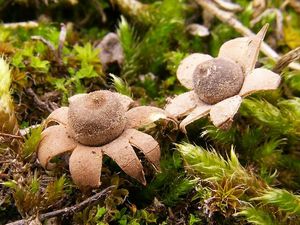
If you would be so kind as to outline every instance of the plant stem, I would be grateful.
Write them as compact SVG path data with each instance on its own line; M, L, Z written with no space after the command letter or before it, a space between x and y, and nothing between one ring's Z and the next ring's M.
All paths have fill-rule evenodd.
M243 25L240 21L235 18L233 14L226 11L220 9L214 4L210 1L206 0L195 0L202 8L208 11L215 16L220 20L225 23L232 27L238 32L245 36L250 36L255 35L252 31ZM262 42L261 51L267 56L276 62L278 61L280 57L269 45L264 42ZM300 64L294 62L289 64L290 69L300 70Z
M111 186L101 191L81 202L75 205L61 209L54 211L42 214L38 216L39 221L42 222L46 220L47 219L59 216L69 216L77 212L82 210L88 206L92 206L98 203L101 198L106 195L110 193L114 186ZM28 224L31 220L32 219L23 219L11 223L5 224L8 225L24 225Z
M18 135L11 134L5 133L0 132L0 136L5 137L17 139L19 139L23 140L24 138L22 136Z

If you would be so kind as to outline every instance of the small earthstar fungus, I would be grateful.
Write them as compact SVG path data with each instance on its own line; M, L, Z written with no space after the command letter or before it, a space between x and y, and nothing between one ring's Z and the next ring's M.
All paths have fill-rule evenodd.
M212 122L215 126L224 129L230 128L234 116L237 112L244 97L258 91L267 90L275 90L279 86L281 79L279 75L269 70L262 68L258 68L254 69L258 57L260 46L268 28L266 24L257 34L250 37L244 37L238 38L225 42L221 47L217 58L214 58L209 55L197 53L192 54L181 61L177 71L177 77L181 84L191 90L175 97L165 106L165 111L175 118L180 118L185 117L180 124L180 129L186 133L185 127L189 124L209 114Z
M79 94L74 96L69 99L69 107L62 107L52 112L46 120L46 129L43 131L37 154L40 164L45 168L50 170L55 167L54 159L59 156L66 153L71 153L69 161L69 167L72 178L75 184L81 188L92 187L97 187L101 184L100 179L103 153L115 161L125 173L134 178L144 185L146 184L143 167L133 148L134 147L142 151L148 161L157 169L159 169L160 151L159 145L153 137L136 129L140 127L148 125L160 119L165 119L166 115L163 110L155 107L147 106L142 106L130 108L134 100L126 96L108 91L101 90L85 94Z

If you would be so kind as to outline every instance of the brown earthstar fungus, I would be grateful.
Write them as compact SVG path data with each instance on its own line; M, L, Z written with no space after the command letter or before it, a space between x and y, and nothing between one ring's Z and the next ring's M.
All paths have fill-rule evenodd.
M185 117L180 124L180 129L186 133L185 127L189 124L209 114L213 124L217 127L225 129L231 126L234 116L237 112L244 97L258 91L265 90L275 90L279 86L281 79L279 75L269 70L262 68L254 69L258 56L260 47L269 25L265 25L257 34L250 37L246 37L238 38L225 42L221 47L217 58L214 58L209 55L197 53L192 54L181 61L177 71L177 77L181 84L192 91L190 91L174 97L166 106L165 111L175 118L180 118Z
M74 96L69 99L69 107L62 107L52 112L46 120L46 129L43 131L37 154L40 164L45 168L50 170L54 168L56 164L50 160L65 153L71 153L69 161L69 167L72 178L75 184L81 188L90 187L97 187L101 184L100 179L103 153L115 161L125 173L134 178L144 185L146 184L143 167L133 148L134 147L142 151L148 161L157 169L159 169L160 149L158 142L151 136L136 129L140 127L144 126L166 117L164 110L155 107L147 106L141 106L130 109L133 102L131 98L120 94L102 90L93 92L88 94L79 94Z

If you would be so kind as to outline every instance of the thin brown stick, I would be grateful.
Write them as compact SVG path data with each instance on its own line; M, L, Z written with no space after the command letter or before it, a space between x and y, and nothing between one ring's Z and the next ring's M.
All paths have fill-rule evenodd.
M56 51L54 45L52 43L41 36L31 36L31 39L34 40L40 41L46 45L55 56Z
M103 197L111 192L111 190L116 186L111 186L109 187L79 203L79 204L54 211L46 213L39 215L38 219L41 223L47 219L59 216L69 216L79 211L81 211L88 206L92 206L98 203ZM28 219L23 219L10 223L5 224L8 225L25 225L27 224L32 220Z
M100 15L101 17L101 22L104 23L107 21L107 18L105 13L100 2L96 0L92 0L92 3L95 8Z
M281 6L282 10L283 9L288 5L289 5L298 13L300 13L300 2L297 0L285 0L283 4Z
M61 65L63 64L62 57L62 52L64 44L64 43L66 39L67 32L65 24L61 23L61 28L59 37L59 41L57 51L57 56L59 64Z
M252 20L250 22L251 26L253 26L260 21L266 16L271 15L269 14L275 13L276 19L276 36L278 40L284 39L283 38L283 17L282 13L279 9L273 8L269 8L271 9L267 9L262 13L258 16Z
M45 110L51 113L51 112L55 110L55 109L49 107L49 105L41 100L33 90L32 88L27 88L25 91L26 93L32 97L34 101L40 109Z
M18 22L8 23L4 23L3 26L5 28L15 29L20 27L27 28L33 28L38 27L39 24L35 21L27 21L25 22Z
M5 133L0 132L0 136L5 137L16 139L20 139L23 140L23 137L19 135L16 135Z
M292 50L281 57L278 61L273 70L273 71L277 73L281 73L283 69L287 67L290 63L296 60L299 60L300 58L300 47L297 48Z
M211 1L207 0L195 0L201 7L215 16L220 20L225 23L226 23L244 36L250 36L255 35L252 31L243 25L240 21L235 18L233 14L226 11L220 9L214 4ZM278 61L280 57L269 45L264 42L263 42L261 47L261 51L267 56L276 62ZM292 62L294 63L289 64L290 69L300 70L300 64L298 63Z

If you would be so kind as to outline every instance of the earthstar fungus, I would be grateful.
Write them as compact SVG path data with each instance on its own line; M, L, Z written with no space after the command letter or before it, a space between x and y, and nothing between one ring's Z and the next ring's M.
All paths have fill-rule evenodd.
M159 169L160 151L159 145L153 137L136 129L140 127L155 122L156 120L166 118L165 112L161 109L149 106L141 106L130 109L133 100L126 96L108 91L96 91L88 94L79 94L74 96L69 99L69 107L62 107L52 112L46 120L46 128L42 133L42 138L39 145L37 154L40 164L45 168L50 170L54 168L56 164L50 161L54 158L65 153L71 153L69 161L69 167L72 178L75 184L82 188L87 187L97 187L101 184L100 179L103 154L107 155L115 161L123 171L140 182L145 185L146 181L144 175L143 167L133 148L134 147L142 151L148 161L153 164L156 169Z
M195 53L188 56L180 62L177 72L177 77L182 85L191 90L175 97L166 105L165 110L168 114L176 118L181 118L185 117L180 124L180 129L186 133L185 127L189 124L209 114L212 122L216 127L226 129L231 126L234 116L237 112L242 102L242 98L258 91L267 90L275 90L279 86L281 79L279 75L269 70L262 68L258 68L254 69L258 56L261 44L269 25L265 25L257 34L250 37L235 38L224 43L221 47L217 59L205 54Z

